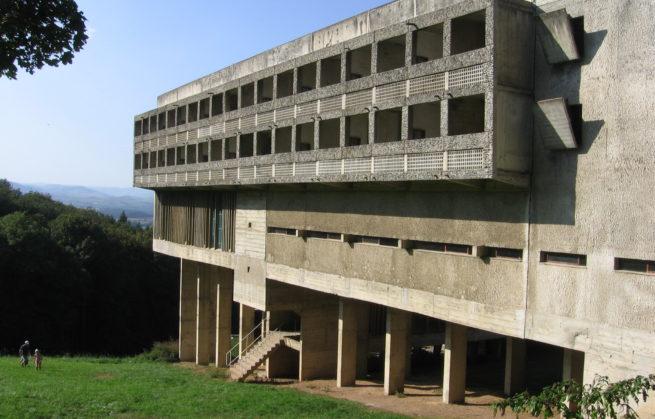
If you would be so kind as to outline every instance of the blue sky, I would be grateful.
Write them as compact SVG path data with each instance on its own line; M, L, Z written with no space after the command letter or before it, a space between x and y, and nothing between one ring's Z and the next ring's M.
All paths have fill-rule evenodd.
M313 31L388 2L384 0L260 0L244 1L224 0L206 1L194 0L178 1L76 0L87 19L88 43L70 65L38 70L34 75L19 73L18 80L0 79L0 126L0 178L22 183L39 182L74 185L127 187L132 185L133 118L136 114L155 108L158 95L181 85Z

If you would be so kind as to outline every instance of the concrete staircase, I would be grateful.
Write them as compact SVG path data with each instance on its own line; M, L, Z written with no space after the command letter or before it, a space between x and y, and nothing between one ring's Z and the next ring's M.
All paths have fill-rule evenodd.
M274 352L285 344L288 334L277 331L270 331L264 338L259 341L235 363L230 368L230 378L236 381L242 381L256 369L260 365Z

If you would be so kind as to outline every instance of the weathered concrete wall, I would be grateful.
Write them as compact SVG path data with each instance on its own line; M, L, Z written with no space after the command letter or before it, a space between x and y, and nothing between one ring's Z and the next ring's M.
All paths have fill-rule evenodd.
M582 104L582 137L577 151L546 151L539 137L535 136L530 263L529 269L527 337L586 352L585 381L592 379L595 373L609 374L614 380L655 370L655 326L651 317L655 306L655 281L645 274L616 272L614 268L614 257L655 260L655 233L651 220L655 219L655 209L648 200L655 174L655 141L652 135L655 81L651 66L655 61L655 9L651 1L617 1L607 2L585 1L538 1L539 11L547 12L565 8L569 15L584 18L584 53L581 60L557 65L547 65L540 43L536 49L535 100L563 97L571 104ZM546 265L538 261L540 250L568 252L587 255L587 267L581 268Z

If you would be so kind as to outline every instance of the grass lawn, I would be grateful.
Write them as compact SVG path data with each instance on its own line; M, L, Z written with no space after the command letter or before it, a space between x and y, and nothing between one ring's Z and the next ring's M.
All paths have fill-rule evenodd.
M289 417L298 418L317 417L398 418L402 416L381 412L375 412L355 403L302 393L291 389L278 388L270 385L234 383L220 380L169 364L132 359L92 358L44 358L43 369L37 372L31 363L29 368L20 368L17 357L0 357L0 417L95 417L111 415L122 417L191 417L195 418L216 417Z

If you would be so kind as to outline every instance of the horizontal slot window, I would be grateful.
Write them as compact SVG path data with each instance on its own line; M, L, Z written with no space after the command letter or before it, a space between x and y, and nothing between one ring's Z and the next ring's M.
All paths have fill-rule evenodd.
M501 248L497 247L493 247L488 249L488 256L494 258L513 259L518 260L522 260L523 254L523 249Z
M434 242L418 241L414 241L411 247L416 250L423 250L439 252L448 253L470 255L472 254L472 246L468 245L448 243Z
M341 240L341 234L339 233L324 232L318 231L307 231L306 233L306 237L324 239L337 240Z
M354 236L353 241L355 243L360 243L378 245L383 246L398 247L398 239L388 238L383 237L361 236Z
M639 260L635 259L615 258L615 270L634 272L646 273L651 274L655 274L655 261Z
M294 236L296 235L296 229L285 228L275 227L269 227L268 229L268 233L273 234L278 234Z
M586 255L575 254L554 252L548 252L542 251L540 257L540 261L543 263L550 263L567 265L576 266L586 266Z

